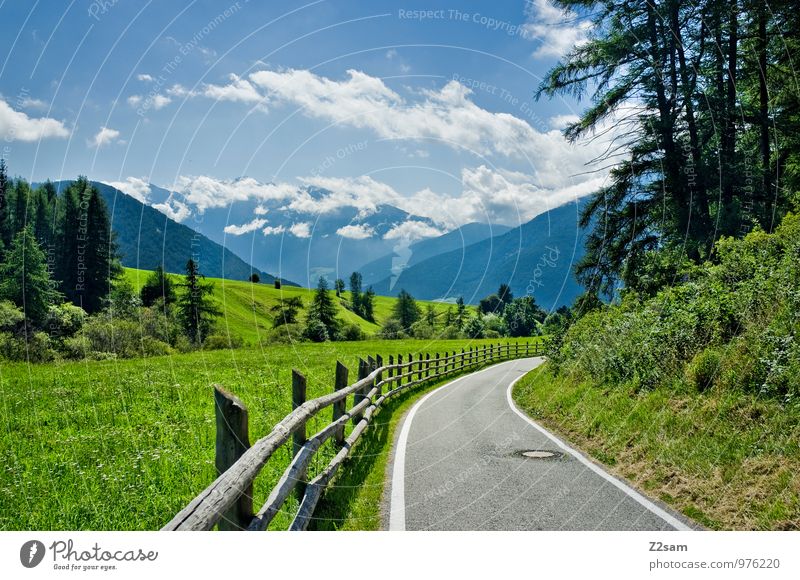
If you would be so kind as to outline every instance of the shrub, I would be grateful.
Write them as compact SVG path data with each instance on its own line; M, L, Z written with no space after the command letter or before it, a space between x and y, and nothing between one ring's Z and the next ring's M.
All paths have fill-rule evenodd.
M464 328L464 333L468 338L479 339L484 337L484 333L485 331L483 322L482 317L479 315L469 319L467 323Z
M379 332L379 336L384 339L394 340L406 338L406 335L400 322L396 319L390 318L384 322L383 326Z
M2 300L0 303L0 330L9 331L17 329L21 325L24 320L24 314L21 309L8 300Z
M219 350L240 348L243 344L243 340L239 336L215 334L205 338L202 344L202 350Z
M49 336L43 332L38 331L30 333L26 336L18 336L8 332L4 332L0 333L0 355L4 358L10 360L34 362L46 362L54 360L57 356Z
M433 338L435 334L435 330L433 326L429 324L426 320L420 320L411 325L411 334L414 338L419 339L429 339Z
M713 386L720 370L721 360L720 352L712 348L708 348L696 354L686 368L686 376L690 384L701 392L709 389Z
M446 327L441 331L439 333L438 338L445 340L452 340L462 338L463 336L460 330L455 326L451 325Z
M266 336L266 341L269 343L280 344L290 344L305 341L304 328L300 323L281 325L269 331Z
M349 341L360 341L365 339L365 334L361 328L358 325L350 323L352 324L344 324L340 330L340 340Z
M47 329L53 335L61 337L68 337L72 336L82 328L87 318L86 312L81 308L70 303L64 303L59 305L49 307L45 323Z

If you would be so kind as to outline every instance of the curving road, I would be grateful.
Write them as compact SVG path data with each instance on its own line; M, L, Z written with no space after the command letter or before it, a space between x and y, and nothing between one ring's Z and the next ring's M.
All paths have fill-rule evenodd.
M514 406L510 394L514 382L543 361L540 357L505 362L462 377L428 394L415 404L404 419L392 458L389 512L389 530L658 530L693 529L682 517L644 497L532 421ZM553 453L552 457L524 457L521 452Z

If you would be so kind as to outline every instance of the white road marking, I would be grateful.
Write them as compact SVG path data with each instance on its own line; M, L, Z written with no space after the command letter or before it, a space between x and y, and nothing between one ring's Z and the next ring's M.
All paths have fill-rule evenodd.
M415 403L404 420L398 441L393 463L390 503L389 531L405 531L406 527L405 510L405 460L407 443L412 421L417 411L429 397L467 378L473 377L487 371L515 361L511 360L491 366L481 370L459 377L427 394Z
M631 487L605 471L583 455L531 419L516 406L512 397L512 391L515 384L526 375L522 375L514 380L507 389L507 400L510 407L516 414L537 430L555 443L563 450L574 457L595 473L613 485L638 503L676 529L683 531L691 531L692 528L670 514Z

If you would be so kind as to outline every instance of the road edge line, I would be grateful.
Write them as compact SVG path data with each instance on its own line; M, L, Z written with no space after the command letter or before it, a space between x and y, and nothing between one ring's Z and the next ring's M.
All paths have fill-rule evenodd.
M412 421L419 407L431 396L469 377L475 376L489 370L520 359L513 359L488 366L477 371L460 376L426 394L412 406L403 420L393 459L389 508L389 531L406 531L405 508L405 467L406 447Z
M580 452L573 448L558 437L537 423L518 408L513 400L512 393L514 385L529 373L525 373L511 382L506 392L506 398L510 408L521 418L555 443L563 450L573 456L584 465L620 490L631 498L677 530L682 531L695 531L693 528L672 515L636 490L603 469Z

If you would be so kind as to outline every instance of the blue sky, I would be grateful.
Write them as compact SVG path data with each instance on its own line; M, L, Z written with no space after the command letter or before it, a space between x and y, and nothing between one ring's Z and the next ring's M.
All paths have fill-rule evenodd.
M74 178L78 173L114 184L180 220L213 207L278 199L315 213L341 203L365 209L389 201L415 214L434 218L445 230L470 221L490 221L512 225L597 188L602 175L582 175L585 163L598 152L598 144L568 146L558 132L579 110L579 104L561 99L534 101L533 93L542 76L570 46L586 37L588 23L554 9L546 0L487 2L430 1L410 3L333 0L313 2L178 1L75 0L58 12L51 1L0 3L0 144L12 174L31 180ZM318 186L333 192L324 200L302 195L301 186ZM167 200L153 198L148 181L177 193ZM264 224L255 216L249 231Z

